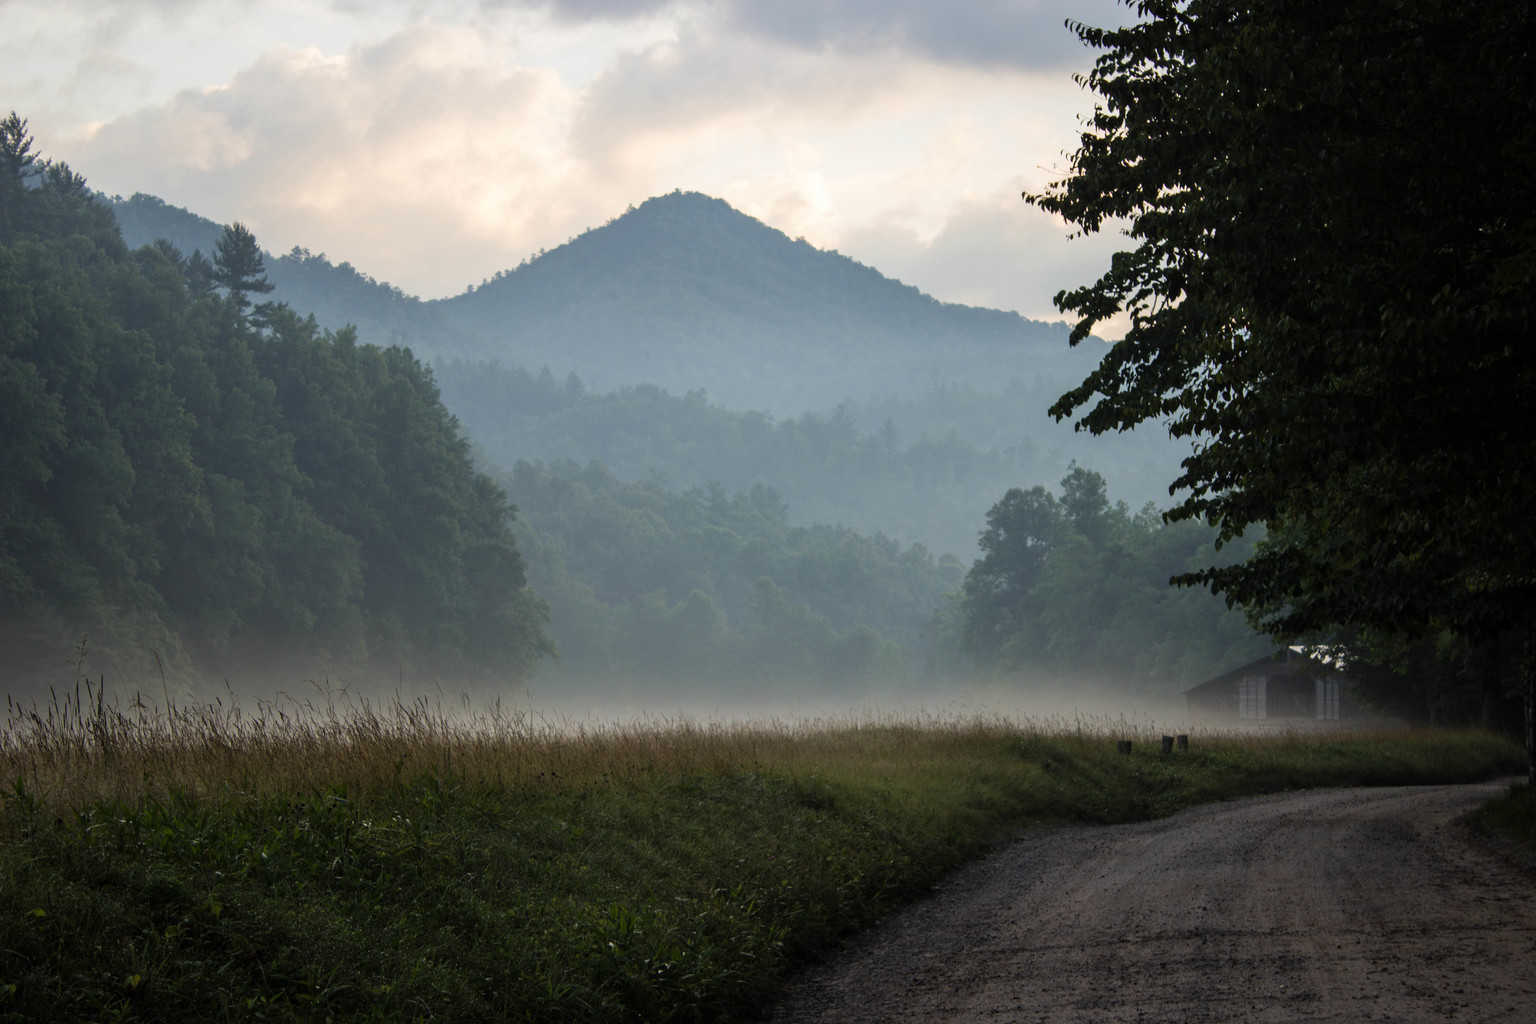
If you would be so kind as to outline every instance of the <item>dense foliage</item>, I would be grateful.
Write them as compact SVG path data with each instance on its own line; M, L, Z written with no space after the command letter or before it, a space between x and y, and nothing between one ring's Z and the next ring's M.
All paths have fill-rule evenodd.
M1017 437L1004 449L980 449L952 431L905 441L889 421L876 430L859 429L854 407L778 420L764 413L727 410L698 392L679 397L647 384L608 393L591 393L574 374L559 382L546 370L538 374L493 363L437 363L434 369L445 401L459 416L487 461L509 467L519 460L600 462L628 480L661 480L678 489L718 484L732 491L768 485L784 498L798 523L830 522L921 543L937 551L969 556L974 550L975 528L990 496L1022 480L1048 478L1065 468L1067 457L1026 437Z
M530 581L552 609L551 627L566 678L627 678L699 683L718 695L769 695L757 687L771 680L775 696L798 686L846 694L860 682L878 682L884 687L925 679L935 613L960 580L963 568L953 557L936 558L920 546L903 547L885 537L830 526L792 527L780 496L762 485L733 495L717 484L677 493L656 482L624 483L599 464L520 462L503 482L520 510L519 545L528 556Z
M1134 515L1124 503L1109 504L1101 475L1076 466L1062 481L1060 497L1041 486L1011 489L989 510L980 542L982 554L965 577L957 625L963 647L980 665L1008 669L1046 669L1106 678L1166 694L1266 652L1271 646L1251 631L1241 615L1223 608L1210 594L1169 589L1168 578L1213 559L1214 532L1198 523L1167 524L1150 505Z
M356 326L360 340L379 345L407 345L423 356L464 350L468 342L454 332L431 306L391 285L379 281L346 262L332 263L326 256L295 245L287 254L267 254L266 269L276 300L315 317L322 327L338 330L346 326ZM213 254L225 229L222 225L145 193L135 193L131 198L97 196L115 215L124 237L132 247L164 239L183 254Z
M1536 364L1526 343L1536 304L1536 12L1522 0L1470 5L1442 0L1142 0L1137 24L1115 31L1079 28L1083 40L1104 50L1086 81L1102 97L1065 179L1029 200L1089 231L1126 217L1135 247L1118 255L1098 282L1060 294L1058 305L1079 315L1075 340L1116 311L1130 313L1132 328L1089 377L1054 407L1098 432L1170 415L1176 432L1201 441L1180 479L1191 491L1174 515L1213 519L1228 538L1265 523L1269 539L1250 559L1192 574L1254 610L1264 624L1281 635L1343 626L1421 635L1442 628L1482 638L1530 621L1536 608L1536 535L1528 528L1536 491L1536 436L1527 413L1536 395Z
M1140 0L1137 23L1111 32L1079 26L1081 39L1104 51L1084 82L1101 97L1065 179L1024 198L1088 231L1126 222L1133 242L1095 283L1058 294L1058 307L1076 314L1075 341L1111 314L1128 313L1131 329L1088 377L1052 407L1097 433L1163 417L1197 445L1177 482L1189 490L1174 517L1208 519L1229 539L1262 525L1267 539L1243 560L1200 568L1181 578L1223 593L1277 637L1311 636L1340 644L1372 689L1422 713L1489 716L1500 690L1525 690L1527 742L1536 776L1536 552L1529 510L1536 501L1536 435L1528 411L1536 397L1536 366L1528 342L1536 299L1536 13L1522 0L1470 5L1442 0Z
M212 261L185 259L167 243L128 252L112 218L68 168L34 158L23 121L12 114L0 136L0 429L5 487L0 509L0 601L10 631L12 669L31 652L43 677L56 673L59 642L85 633L98 645L156 649L169 660L181 641L200 667L374 663L398 672L470 667L516 675L542 652L541 607L527 592L504 494L471 466L467 440L439 400L431 375L407 350L358 345L350 331L325 332L281 305L260 304L247 316L247 295L264 289L260 252L249 233L231 228Z

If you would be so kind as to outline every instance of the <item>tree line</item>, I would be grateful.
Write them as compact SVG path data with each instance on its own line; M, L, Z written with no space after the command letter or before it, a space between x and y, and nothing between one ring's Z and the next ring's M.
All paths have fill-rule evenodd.
M0 419L6 487L0 510L0 592L13 656L56 678L56 649L82 632L111 650L150 646L164 662L183 656L202 667L367 664L413 675L443 671L525 672L547 650L543 608L527 589L505 494L473 466L463 430L443 406L429 371L406 350L358 344L352 331L323 331L284 305L251 302L268 288L255 239L238 224L227 229L211 259L160 244L128 252L110 212L93 200L81 175L35 154L25 122L14 113L0 125Z
M1177 481L1187 494L1171 515L1213 523L1228 542L1262 528L1265 539L1240 559L1180 574L1180 582L1205 585L1243 607L1275 638L1332 644L1362 669L1394 679L1404 695L1427 686L1464 714L1497 694L1524 694L1526 736L1536 777L1536 537L1529 524L1536 499L1536 435L1529 413L1536 390L1536 363L1528 341L1536 308L1536 59L1536 12L1522 0L1467 5L1449 0L1142 0L1135 23L1113 30L1074 25L1083 42L1101 52L1084 83L1096 96L1068 174L1024 199L1088 232L1125 223L1130 243L1093 282L1061 291L1056 304L1075 318L1074 343L1117 313L1132 325L1091 374L1055 402L1053 413L1099 433L1162 417L1197 444ZM1402 704L1439 704L1434 693Z
M599 463L521 461L501 480L521 511L517 537L529 560L529 578L552 610L551 630L560 654L559 675L570 680L628 678L705 685L720 693L763 695L806 688L848 693L867 683L916 685L925 679L935 617L964 572L954 557L936 557L924 548L829 525L790 526L787 506L772 489L759 485L733 494L718 484L676 491L658 481L624 482Z
M901 444L893 427L861 431L855 408L779 421L644 386L591 395L581 382L489 364L421 364L408 349L361 344L352 328L330 330L274 301L257 239L239 223L223 229L208 256L161 241L130 252L78 174L32 155L23 120L4 122L4 234L0 236L0 297L6 313L0 363L8 492L0 523L0 587L14 660L31 652L39 676L57 678L57 653L82 633L111 651L148 650L208 672L260 664L280 673L366 667L377 674L521 679L552 654L551 679L689 683L723 694L815 689L851 694L870 684L914 686L960 672L1089 671L1165 695L1252 647L1253 635L1202 595L1168 593L1160 583L1209 551L1210 531L1108 503L1104 478L1074 466L1058 499L1043 488L1011 489L987 516L976 565L865 528L794 524L790 516L847 520L883 503L899 525L938 515L968 549L989 496L1045 471L1038 451L980 452L954 437ZM598 438L609 459L524 458L546 444ZM476 411L467 436L440 398L437 379L461 407ZM778 471L804 489L790 498L760 480ZM468 438L509 471L477 471ZM945 416L965 405L962 395L940 395Z
M1021 433L1001 448L980 448L951 429L906 438L888 417L872 430L860 427L861 408L849 405L830 411L777 419L763 412L724 409L699 391L677 396L653 385L636 385L605 393L590 391L575 373L558 380L548 369L537 372L499 362L437 361L433 368L447 404L454 409L488 461L508 467L520 460L599 462L631 480L658 476L679 489L717 483L733 491L769 485L789 503L798 522L832 522L925 544L932 550L969 556L975 549L976 526L992 497L1018 481L1048 478L1062 471L1070 460L1060 449Z
M984 670L1065 675L1106 681L1164 697L1266 652L1272 646L1251 629L1242 615L1206 593L1170 589L1168 579L1208 563L1215 556L1213 531L1199 523L1167 523L1152 504L1134 513L1122 502L1110 504L1102 475L1075 465L1061 481L1059 495L1042 486L1010 489L989 511L979 542L982 554L969 569L946 623L949 642Z

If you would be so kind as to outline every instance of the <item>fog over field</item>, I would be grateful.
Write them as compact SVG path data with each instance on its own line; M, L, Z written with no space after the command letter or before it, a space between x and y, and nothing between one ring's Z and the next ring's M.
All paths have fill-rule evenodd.
M1536 849L1536 347L1536 5L1526 2L1149 0L342 0L0 1L0 936L0 1018L35 1020L717 1021L1035 1015L1242 1001L1265 1020L1376 998L1376 1019L1487 1017L1531 1001L1519 957L1536 925L1529 884L1468 842ZM1401 998L1401 938L1427 935L1414 896L1455 890L1434 999ZM1473 802L1451 788L1525 771L1532 782L1444 829ZM1271 983L1253 991L1248 961L1209 936L1250 935ZM1286 934L1321 956L1315 985L1299 984ZM1258 866L1253 845L1333 808ZM855 948L886 958L828 970Z
M1167 587L1169 576L1252 549L1249 537L1216 554L1210 529L1160 520L1187 446L1158 426L1094 437L1046 412L1108 349L1099 337L1073 347L1049 297L1107 257L1114 236L1068 244L1065 227L1017 198L1059 167L1082 98L1060 84L1086 58L1059 21L1084 10L1046 3L935 20L927 11L796 7L769 18L738 5L509 5L356 11L293 6L287 19L191 3L175 25L127 10L79 56L71 91L38 90L48 59L86 43L71 7L15 9L35 47L0 41L0 81L21 104L7 124L1 272L24 344L7 357L6 472L17 481L0 527L6 690L29 699L88 680L115 696L257 701L316 693L526 699L562 715L930 707L1029 697L1048 709L1135 712L1269 647L1210 594ZM220 41L179 71L150 64L159 47L179 47L217 21ZM145 74L103 86L130 61ZM962 115L959 94L990 98Z
M1053 422L1042 410L1093 365L1094 351L1067 346L1064 326L938 301L871 268L794 240L706 195L666 194L456 298L428 304L305 250L273 257L244 225L221 226L152 196L110 200L80 187L57 205L47 184L19 193L18 243L63 246L62 231L86 232L105 256L97 286L24 266L22 280L86 311L77 344L100 375L136 350L121 330L149 331L151 364L86 385L92 400L36 398L63 404L67 428L102 452L96 462L63 460L45 437L32 450L51 475L27 526L46 542L11 556L26 612L12 620L14 693L81 678L197 699L338 684L375 693L469 692L484 698L529 686L564 709L575 696L641 709L773 706L784 699L832 707L933 700L940 687L971 680L1034 692L1048 679L1116 679L1108 707L1155 702L1267 648L1236 614L1202 591L1169 589L1168 578L1216 559L1213 532L1198 523L1164 524L1156 495L1176 473L1180 446L1153 429L1097 439ZM57 380L73 350L40 346L32 355L40 381Z
M940 682L915 690L878 691L873 688L841 697L823 694L788 700L714 695L695 692L671 694L659 689L628 690L606 678L545 691L536 684L508 706L538 725L564 731L614 725L691 726L773 724L796 729L886 724L891 722L940 724L978 720L996 720L1068 733L1149 735L1197 729L1181 699L1141 696L1119 681L1083 680L1057 675L1039 679L1021 674L989 683ZM721 687L729 695L738 691L727 683Z

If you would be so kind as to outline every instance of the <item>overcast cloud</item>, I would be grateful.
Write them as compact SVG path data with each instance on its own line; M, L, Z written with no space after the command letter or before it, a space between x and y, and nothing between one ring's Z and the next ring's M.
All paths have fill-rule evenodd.
M702 190L813 244L840 250L949 301L973 302L1055 319L1051 295L1096 273L1115 240L1066 241L1066 228L1022 204L1018 193L1058 176L1090 100L1068 78L1092 59L1062 23L1069 16L1105 24L1128 16L1109 0L991 0L955 6L912 0L754 3L747 0L459 0L366 4L301 0L256 5L219 0L111 3L0 1L8 27L0 41L0 82L7 104L29 119L43 151L67 160L105 192L146 191L220 221L243 219L270 250L306 245L423 296L448 295L673 187Z
M849 52L892 51L970 67L993 66L1037 70L1070 67L1080 63L1082 49L1074 34L1065 29L1067 17L1101 25L1122 20L1121 11L1112 0L1079 0L1073 4L1043 0L980 0L964 3L934 3L929 0L854 0L828 4L815 0L777 0L773 3L733 0L728 5L733 23L801 47Z
M798 47L820 51L859 52L895 52L971 66L994 65L1035 70L1078 64L1082 52L1075 36L1064 28L1068 19L1100 25L1124 23L1127 10L1115 0L971 0L965 3L938 3L930 0L721 0L686 5L655 0L492 0L486 6L493 9L516 7L548 11L566 21L617 20L653 15L663 10L685 8L717 19L721 24Z

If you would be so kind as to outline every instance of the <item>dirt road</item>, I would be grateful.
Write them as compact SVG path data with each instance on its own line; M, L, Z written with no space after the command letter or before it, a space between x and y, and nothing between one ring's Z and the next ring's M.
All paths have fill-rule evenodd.
M843 957L804 976L771 1019L777 1024L884 1022L1422 1022L1536 1022L1536 881L1468 842L1455 819L1501 789L1492 785L1308 791L1204 806L1161 821L1125 826L1064 829L1032 834L948 880L934 895L856 943Z

